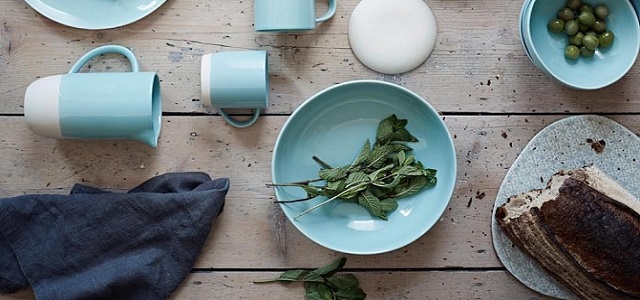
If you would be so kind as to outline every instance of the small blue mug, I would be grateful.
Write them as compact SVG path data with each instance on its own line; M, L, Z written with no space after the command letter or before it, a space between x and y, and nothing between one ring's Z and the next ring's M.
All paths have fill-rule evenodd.
M257 121L261 110L268 106L269 84L269 78L267 52L262 50L244 50L242 51L229 51L203 55L201 63L201 83L202 101L205 106L211 106L217 108L222 117L231 125L238 128L244 128L252 125ZM223 109L254 109L253 116L247 120L241 121L236 120L226 113Z
M67 74L50 76L36 80L27 88L24 101L24 113L27 125L33 132L44 136L62 139L114 139L137 140L155 148L160 133L162 116L160 85L158 76L152 72L140 72L138 63L133 53L127 48L116 45L107 45L93 49L79 59ZM130 62L133 72L77 73L92 58L107 53L123 54Z
M328 0L328 11L322 16L316 19L315 12L315 0L254 0L254 22L256 31L260 31L281 32L310 30L315 29L317 23L329 20L336 13L337 0Z

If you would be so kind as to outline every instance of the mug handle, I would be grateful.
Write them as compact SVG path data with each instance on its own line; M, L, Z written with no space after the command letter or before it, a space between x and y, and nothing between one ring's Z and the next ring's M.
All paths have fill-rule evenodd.
M224 119L231 125L238 128L245 128L250 126L254 124L257 120L260 114L260 108L256 108L253 116L249 119L245 121L241 122L235 120L225 112L221 109L219 109L219 112Z
M117 53L125 56L129 61L132 67L132 72L139 72L139 64L132 51L122 46L116 45L106 45L94 49L88 52L81 57L72 67L69 72L69 74L76 73L89 61L95 57L102 54L111 53Z
M337 0L328 0L329 6L328 11L322 16L316 19L315 22L317 23L326 21L331 18L335 14L336 10L337 4L336 5Z

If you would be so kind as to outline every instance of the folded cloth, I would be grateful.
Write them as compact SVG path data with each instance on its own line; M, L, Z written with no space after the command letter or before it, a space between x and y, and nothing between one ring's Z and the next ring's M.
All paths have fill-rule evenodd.
M173 292L189 273L210 232L213 221L222 211L229 184L227 177L213 180L205 173L191 172L187 173L170 173L154 177L125 193L114 193L78 184L73 187L70 195L29 195L0 199L0 293L10 293L31 285L37 299L165 299Z

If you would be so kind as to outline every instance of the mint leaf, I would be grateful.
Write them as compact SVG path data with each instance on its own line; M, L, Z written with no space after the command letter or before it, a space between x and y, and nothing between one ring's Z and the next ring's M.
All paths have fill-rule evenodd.
M390 198L400 198L409 196L417 193L429 183L429 182L425 176L416 176L412 177L409 177L406 182L395 187L393 191L394 194L391 195Z
M367 159L371 150L371 145L369 139L367 139L365 143L361 149L358 155L350 167L350 169L351 169L355 168L364 163Z
M334 287L338 289L349 289L357 287L359 283L358 279L352 274L344 274L340 275L336 275L329 278L328 277L328 282Z
M366 298L366 294L362 289L358 288L352 288L350 289L340 289L336 290L334 294L338 299L351 300L362 300Z
M333 291L330 288L323 284L318 284L306 283L305 286L305 298L309 300L333 300L335 299Z
M358 204L362 206L369 211L369 213L384 220L388 219L387 218L386 213L382 210L380 201L374 194L369 191L363 191L358 198Z
M394 133L394 126L397 120L395 114L391 115L391 116L380 121L378 126L376 140L376 145L384 145L388 143L392 137Z
M325 180L330 181L335 181L343 178L347 176L349 167L340 167L338 168L321 169L318 174L319 174L319 177Z
M319 275L324 277L333 275L334 274L343 267L346 263L346 258L342 257L334 260L330 263L315 270L313 272Z

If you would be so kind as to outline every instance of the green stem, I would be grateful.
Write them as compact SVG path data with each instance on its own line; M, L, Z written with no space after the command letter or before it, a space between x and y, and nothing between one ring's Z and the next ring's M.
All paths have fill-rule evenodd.
M321 159L316 156L312 156L312 159L322 166L323 167L327 169L332 169L333 167L325 162L321 160Z
M324 179L318 178L316 179L306 180L302 181L286 183L268 183L265 185L269 187L282 186L297 186L295 187L305 186L309 184L310 183L322 181Z
M318 196L312 196L314 197L309 197L300 199L292 200L274 201L274 203L290 203L306 201L316 198Z
M316 209L336 199L350 191L357 188L361 187L361 186L369 184L369 182L365 182L358 184L350 188L346 189L333 197L318 204L302 212L293 218L296 220L300 217L310 212L311 211Z
M253 281L254 284L269 283L277 282L279 280L275 279L269 279L265 280L261 280Z

